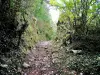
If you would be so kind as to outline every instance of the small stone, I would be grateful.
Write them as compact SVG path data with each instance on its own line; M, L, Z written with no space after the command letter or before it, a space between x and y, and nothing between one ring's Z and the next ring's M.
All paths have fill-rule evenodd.
M72 49L73 53L78 54L76 53L81 53L83 51L81 50L73 50Z
M32 48L35 50L36 50L36 47Z
M24 75L27 75L25 72Z
M46 70L46 68L44 67L40 70Z
M9 66L6 64L1 64L0 66L4 68L7 68Z
M97 60L100 60L100 57L98 57Z
M80 75L83 75L83 73L80 73Z
M30 65L24 62L23 65L23 67L28 68Z

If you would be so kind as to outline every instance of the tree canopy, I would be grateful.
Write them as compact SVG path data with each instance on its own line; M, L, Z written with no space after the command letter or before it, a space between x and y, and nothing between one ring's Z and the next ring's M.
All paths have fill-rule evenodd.
M56 0L50 0L50 3L55 6L56 6L61 10L61 14L59 20L60 22L64 22L68 25L67 26L69 25L71 29L74 29L76 34L88 34L88 30L91 29L93 30L94 29L98 26L100 18L99 19L100 13L99 14L100 10L100 2L96 0L58 0L60 1Z

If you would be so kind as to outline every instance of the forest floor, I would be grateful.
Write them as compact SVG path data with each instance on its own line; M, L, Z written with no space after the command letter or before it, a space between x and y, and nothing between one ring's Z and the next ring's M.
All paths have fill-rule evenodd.
M55 67L53 66L52 65L53 61L52 56L52 47L53 49L52 45L52 41L42 41L44 42L40 42L35 45L27 54L25 58L25 62L23 63L24 67L23 74L26 75L55 75L53 74L57 71Z

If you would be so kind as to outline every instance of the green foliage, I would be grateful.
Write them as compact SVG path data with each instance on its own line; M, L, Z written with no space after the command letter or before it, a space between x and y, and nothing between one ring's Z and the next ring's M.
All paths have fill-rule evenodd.
M47 10L46 6L45 2L41 2L41 3L36 4L36 7L39 7L35 9L34 14L38 19L45 21L50 22L50 19L48 11L47 13L48 9Z
M98 14L99 10L99 4L100 2L97 3L95 0L85 1L81 0L83 1L79 0L69 0L71 1L64 0L60 0L60 2L57 2L57 0L51 1L53 0L51 0L50 4L51 2L51 4L56 6L59 7L59 8L61 11L62 12L60 16L59 21L62 22L66 23L67 26L71 25L70 26L69 30L70 29L74 29L76 34L87 34L86 31L87 33L87 28L90 29L88 28L92 25L94 25L94 28L96 24L93 24L95 20L97 22L96 18L97 18L98 15L99 17L99 12ZM61 5L62 3L62 6L57 6L60 5Z
M50 18L48 17L48 13L44 2L40 0L1 0L0 3L0 9L1 7L0 14L0 36L0 55L0 75L21 75L22 70L22 66L23 62L24 54L28 50L37 42L41 40L50 40L54 37L52 36L53 34L52 27L50 25ZM42 20L42 25L41 23ZM43 33L38 33L41 32ZM5 66L6 64L6 68Z
M96 54L96 55L95 54L83 54L83 55L74 55L74 54L67 54L67 55L65 55L65 57L63 58L64 60L61 63L62 65L61 66L63 66L65 68L69 69L69 70L73 70L77 72L80 73L81 72L85 74L88 74L88 75L99 75L100 74L99 72L100 60L98 60L99 57L98 58L99 54ZM65 75L68 73L65 73ZM73 73L72 75L74 75ZM66 57L67 57L67 58ZM69 75L69 74L68 74Z
M45 22L39 21L41 22L37 23L38 29L38 34L42 39L43 41L43 39L48 40L49 40L53 39L54 35L54 32L51 26L48 25L50 24ZM43 36L45 37L42 37Z
M45 1L37 0L29 0L31 1L24 0L26 1L21 1L19 12L17 12L17 19L19 23L19 26L16 28L20 29L21 25L23 22L21 22L21 18L23 21L23 17L22 16L24 15L26 20L27 20L29 25L28 26L28 27L24 33L22 39L23 40L25 41L23 49L24 51L27 50L28 50L28 48L33 46L34 44L40 40L51 40L54 36L54 32L52 27L51 26L51 22L50 24L51 20L48 12L48 9L46 7Z
M0 39L0 49L1 47L0 52L0 69L1 67L0 71L0 75L15 75L20 74L22 73L18 71L18 68L21 68L22 64L21 66L22 62L23 54L19 47L18 48L18 43L20 40L18 37L22 35L25 30L25 27L24 29L20 28L21 29L17 30L18 22L16 19L16 13L19 9L19 5L20 7L19 3L16 3L16 6L13 5L13 2L10 2L13 0L1 0L0 3L1 10L0 13L0 18L1 16L0 21L0 36L1 34ZM24 21L24 26L27 25L27 23L26 25L24 20L23 23ZM16 7L17 9L13 9ZM23 26L22 23L21 26ZM18 8L17 7L18 4Z
M64 49L60 49L61 51L65 51L64 57L62 56L60 56L64 58L60 60L62 61L61 65L61 68L65 66L65 68L70 68L68 69L75 70L77 72L83 72L84 74L85 75L99 75L100 65L100 61L96 59L99 58L99 54L100 50L99 51L100 40L98 39L100 36L99 32L100 28L99 21L100 23L100 12L99 14L100 8L100 1L94 0L58 0L51 0L51 4L58 7L61 12L61 14L57 25L58 29L58 37L56 39L58 44L58 42L60 43L60 47ZM76 54L71 50L80 50L83 52L81 53L76 53ZM67 75L66 73L65 75ZM74 75L73 73L72 75Z
M29 24L29 25L24 35L23 34L23 39L26 40L26 49L27 51L28 47L32 47L33 45L34 44L39 41L42 40L50 40L54 38L54 32L52 27L51 26L50 20L51 21L48 10L46 7L46 5L44 1L38 0L33 0L35 1L28 1L28 2L26 1L28 3L29 2L29 6L30 5L32 6L30 7L29 7L26 9L25 10L27 14L25 15L27 20ZM37 21L34 21L35 20Z

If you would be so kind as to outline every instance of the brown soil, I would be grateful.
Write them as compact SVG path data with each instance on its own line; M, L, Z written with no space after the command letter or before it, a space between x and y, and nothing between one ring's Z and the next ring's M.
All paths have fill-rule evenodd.
M43 41L45 42L40 42L35 45L35 47L30 50L26 56L24 64L25 63L29 65L29 66L25 68L24 67L23 74L24 75L58 75L53 73L56 73L56 69L52 66L53 62L52 61L52 45L51 41Z

